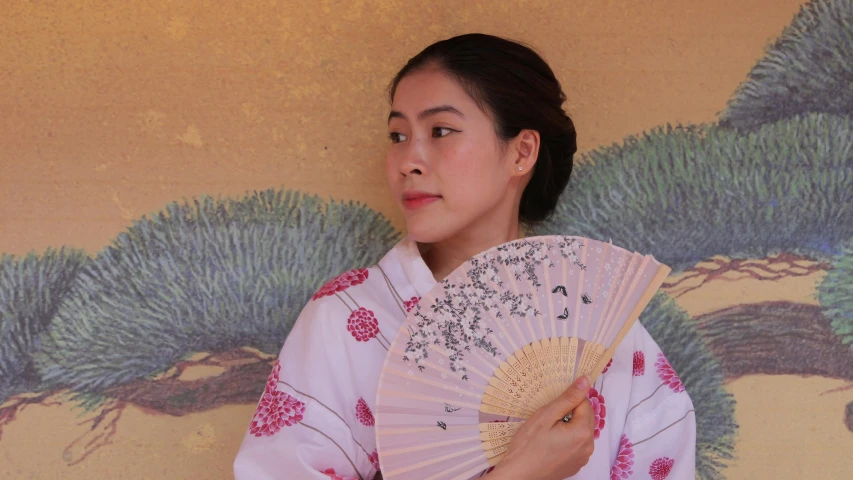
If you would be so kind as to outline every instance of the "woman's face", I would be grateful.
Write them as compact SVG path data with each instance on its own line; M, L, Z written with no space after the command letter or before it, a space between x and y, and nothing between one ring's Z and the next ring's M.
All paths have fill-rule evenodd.
M511 147L502 154L493 121L479 108L458 83L437 69L426 69L406 76L398 84L391 108L388 126L390 141L386 161L387 183L406 220L408 233L414 240L423 243L435 243L466 233L478 234L474 230L486 233L490 229L507 229L512 221L517 228L519 179L528 172L527 166L520 171Z

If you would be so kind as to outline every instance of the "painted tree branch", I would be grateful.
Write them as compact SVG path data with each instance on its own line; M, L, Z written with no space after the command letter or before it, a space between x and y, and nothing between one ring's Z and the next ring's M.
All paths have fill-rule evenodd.
M170 370L170 374L156 380L142 379L106 390L104 394L110 398L127 402L162 413L178 416L205 411L229 404L257 402L264 388L264 381L269 375L272 367L269 359L242 349L237 349L229 352L209 356L201 360L179 362ZM191 367L225 367L221 373L193 380L180 379L184 372Z
M816 375L853 381L853 349L842 344L840 338L832 331L830 323L822 314L819 306L780 301L736 306L695 317L697 327L720 362L727 381L749 374L772 374Z
M109 400L103 405L95 416L78 424L79 425L90 424L89 430L77 438L63 450L62 459L70 466L79 464L100 448L112 443L117 431L120 419L128 404L121 401Z
M50 399L54 392L41 392L33 394L24 394L18 395L8 400L0 406L0 439L2 439L2 428L14 421L18 413L22 411L29 405L37 404L46 405L57 405L61 403Z
M812 258L782 251L778 256L766 259L766 263L753 259L736 259L728 260L717 258L708 260L686 272L684 276L672 282L665 282L661 287L676 298L699 288L704 285L714 281L732 282L741 280L741 278L728 278L724 275L730 272L744 274L743 278L758 280L776 281L783 278L803 276L807 276L822 270L827 270L831 267L828 262L819 262ZM691 284L693 279L702 278L697 284ZM708 262L714 266L707 266Z

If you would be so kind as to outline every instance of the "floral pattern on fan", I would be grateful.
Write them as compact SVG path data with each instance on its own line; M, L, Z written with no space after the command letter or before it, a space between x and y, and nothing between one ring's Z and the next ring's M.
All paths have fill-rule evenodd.
M548 245L543 249L543 242L527 240L521 240L523 241L513 242L497 247L497 254L495 255L497 262L507 267L516 280L520 280L524 277L536 287L541 286L536 271L536 267L547 262L548 267L554 265L549 257L548 252L553 246Z
M533 293L514 293L501 278L501 270L506 269L516 281L528 281L536 290L542 286L536 270L541 266L553 267L552 255L556 254L579 264L576 253L572 249L584 245L575 238L566 237L556 244L527 239L507 243L468 261L465 279L449 278L442 281L442 295L427 308L420 302L415 308L414 316L418 319L417 330L411 329L405 351L404 362L413 361L421 372L426 368L423 364L429 357L430 344L441 346L449 352L450 370L460 375L462 380L469 380L464 356L474 348L482 349L494 356L498 356L497 348L489 338L495 332L490 328L483 326L482 320L487 313L498 319L505 320L504 310L513 318L543 315L532 304ZM445 320L437 321L435 316L441 316Z

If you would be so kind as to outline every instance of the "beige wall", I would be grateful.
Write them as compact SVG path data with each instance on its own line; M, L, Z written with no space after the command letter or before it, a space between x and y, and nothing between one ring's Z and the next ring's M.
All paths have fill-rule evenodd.
M365 202L403 227L384 188L381 166L385 145L386 85L405 60L436 39L476 30L523 40L537 47L562 80L579 133L580 150L586 151L666 123L711 123L767 45L798 11L800 0L502 1L329 1L201 2L103 2L81 1L27 2L1 0L0 35L0 252L18 254L66 244L96 253L134 220L172 201L207 194L237 195L249 190L283 187ZM0 476L6 478L228 478L231 460L255 405L233 405L176 418L130 406L95 427L78 419L71 402L52 404L50 399L18 411L16 420L1 427ZM822 378L750 376L728 384L737 401L737 462L726 471L727 478L840 478L852 469L853 434L845 429L839 415L851 394L818 395L845 382ZM692 313L708 311L731 285L714 283L679 301ZM738 286L764 297L782 296L778 286L755 283ZM818 275L783 287L807 300Z
M0 252L20 253L62 243L96 252L134 219L161 208L166 202L205 193L238 194L248 190L280 186L362 201L400 222L383 188L385 86L410 56L437 39L469 31L480 31L528 41L538 48L555 69L569 98L567 105L578 125L580 150L588 150L665 123L712 121L763 50L764 45L778 35L799 7L796 0L643 1L339 2L239 2L241 6L215 6L215 2L5 2L0 17L0 147Z

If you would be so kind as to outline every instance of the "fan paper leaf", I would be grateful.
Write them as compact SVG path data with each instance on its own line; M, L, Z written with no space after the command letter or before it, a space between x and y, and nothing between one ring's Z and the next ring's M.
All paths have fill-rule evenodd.
M506 452L512 436L526 418L558 396L577 376L588 375L594 381L671 270L653 258L593 239L567 236L541 236L510 242L493 248L468 260L426 294L408 315L391 346L380 377L377 399L377 442L385 479L468 478L498 463Z

